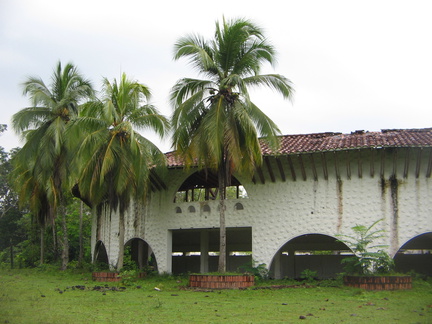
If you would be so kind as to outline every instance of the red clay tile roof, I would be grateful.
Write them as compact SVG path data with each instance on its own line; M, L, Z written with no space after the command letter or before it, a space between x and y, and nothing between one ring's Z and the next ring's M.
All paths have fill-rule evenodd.
M316 133L310 134L288 135L280 136L281 144L277 154L283 154L281 155L306 153L357 149L364 148L391 147L432 147L432 128L426 128L422 129L384 129L380 132L355 131L350 134L334 133ZM178 167L182 166L182 162L181 158L177 157L174 152L166 153L169 167ZM265 142L261 141L263 155L274 155Z

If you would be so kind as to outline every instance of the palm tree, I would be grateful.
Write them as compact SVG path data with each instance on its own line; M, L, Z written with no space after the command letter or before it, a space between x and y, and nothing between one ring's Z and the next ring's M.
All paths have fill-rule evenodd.
M90 82L81 75L75 66L70 63L63 68L59 61L52 76L52 82L49 87L39 77L29 77L23 84L24 95L29 95L33 106L21 110L12 117L13 128L25 138L25 144L17 154L14 160L17 179L21 179L21 184L31 184L35 187L23 186L29 190L21 195L20 200L30 196L39 201L39 203L35 202L33 211L39 213L40 217L53 217L57 214L62 216L63 241L62 258L62 270L67 267L69 255L69 248L66 223L63 191L69 174L68 165L68 152L65 144L67 140L65 133L66 126L77 113L80 102L93 96L93 90ZM34 188L38 188L36 193L32 193ZM43 226L47 221L40 222ZM46 210L53 210L45 214Z
M93 207L100 213L104 207L108 207L111 211L118 210L120 215L120 248L117 269L122 268L123 258L124 212L129 206L132 200L137 201L145 199L149 177L150 169L156 166L165 165L165 157L159 149L150 141L138 133L137 130L152 130L162 137L166 134L168 127L168 120L160 114L155 107L147 103L151 96L149 88L142 84L127 78L126 74L122 74L120 82L104 79L102 100L89 103L83 109L80 117L73 121L70 131L70 137L78 139L76 156L75 160L78 172L77 177L77 192L79 196Z
M171 100L174 111L172 118L173 136L173 147L184 157L186 165L196 165L214 170L218 173L220 206L220 251L218 272L226 272L226 264L225 191L234 172L252 173L263 161L258 136L263 136L274 149L278 146L277 135L281 133L275 123L267 116L250 100L249 88L255 86L267 86L282 94L283 98L291 98L293 91L290 81L282 75L276 74L260 75L260 69L263 63L267 62L271 64L275 63L275 50L265 38L261 29L250 21L242 19L228 21L224 19L222 23L216 22L216 30L214 39L206 40L200 35L191 35L179 39L175 45L174 59L188 58L190 64L207 79L184 78L178 81L171 90Z

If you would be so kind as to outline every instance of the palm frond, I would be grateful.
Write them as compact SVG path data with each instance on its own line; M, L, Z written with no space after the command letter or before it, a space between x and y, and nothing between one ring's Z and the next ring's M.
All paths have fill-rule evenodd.
M184 101L189 99L189 98L198 94L201 94L201 100L211 91L213 90L216 85L210 80L203 80L187 78L184 78L176 82L170 92L170 98L171 104L175 107L177 107L183 103Z
M15 132L23 134L22 132L29 129L33 129L41 127L44 124L50 121L52 117L52 113L50 109L45 107L28 107L30 108L25 108L19 111L13 115L12 120L12 125Z
M246 85L256 86L260 86L264 85L280 93L286 99L292 100L294 90L291 81L285 77L281 75L277 74L268 74L266 75L257 75L242 79Z
M49 88L45 84L41 78L35 77L29 77L22 85L23 91L23 95L30 97L31 102L33 106L40 106L51 107L55 101L53 99L53 95Z
M160 114L156 107L152 105L145 105L134 110L129 117L129 119L134 126L138 129L145 130L147 129L152 130L160 136L162 137L166 135L169 129L169 123L168 119L164 116Z
M189 35L181 38L175 43L174 48L174 59L177 60L183 57L188 58L190 64L200 73L212 76L213 75L218 75L218 71L217 66L214 61L214 55L213 48L209 46L202 36L198 35Z

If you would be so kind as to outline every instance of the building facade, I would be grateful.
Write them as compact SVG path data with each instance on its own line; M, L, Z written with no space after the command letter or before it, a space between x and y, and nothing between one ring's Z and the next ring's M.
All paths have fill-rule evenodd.
M282 136L279 152L273 152L263 143L264 162L252 178L234 175L226 204L227 250L227 271L235 271L250 263L266 265L274 278L297 277L306 269L316 271L320 277L332 277L343 270L339 262L351 249L336 239L338 234L351 234L354 225L369 225L380 219L375 228L384 230L384 236L379 243L384 244L401 272L412 271L432 275L432 181L432 129L406 129L375 132L356 131L350 134L326 133ZM118 211L104 210L93 215L92 248L94 260L106 262L114 269L118 266L125 246L140 267L150 263L160 272L176 273L216 271L219 245L219 203L217 197L217 179L209 172L192 169L185 171L180 160L172 153L167 153L168 169L164 177L153 175L152 180L152 191L145 205L133 205L121 216Z

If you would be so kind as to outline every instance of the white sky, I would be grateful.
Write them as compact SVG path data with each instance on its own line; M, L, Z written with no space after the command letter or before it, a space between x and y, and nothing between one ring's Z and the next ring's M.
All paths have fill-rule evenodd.
M348 133L355 130L375 131L388 128L423 128L432 126L432 0L375 0L371 1L329 0L242 1L228 0L209 1L189 0L180 1L98 0L0 0L0 123L9 125L11 116L30 103L23 95L20 85L28 76L40 76L48 84L54 67L59 60L64 64L71 61L99 90L102 77L118 78L122 72L153 89L153 103L168 117L171 113L168 98L169 90L179 78L197 76L184 60L173 62L172 55L174 42L180 37L190 33L199 33L208 38L212 38L216 19L240 17L250 19L265 29L267 36L279 52L276 68L266 67L262 73L281 73L293 82L296 91L293 102L284 101L275 93L258 89L252 93L252 98L279 126L284 134L310 133L330 131ZM7 150L22 145L10 129L0 137L0 145ZM148 136L164 151L170 150L169 139L161 142L153 136Z

